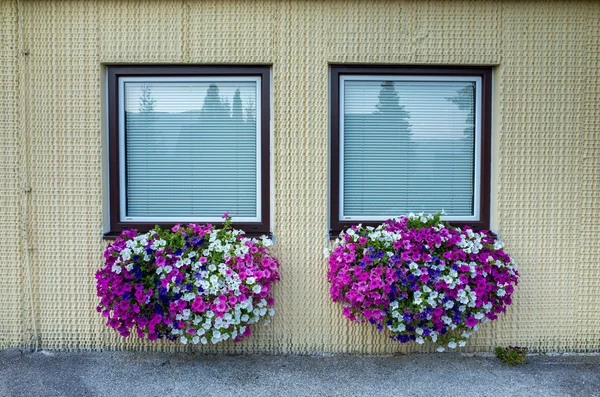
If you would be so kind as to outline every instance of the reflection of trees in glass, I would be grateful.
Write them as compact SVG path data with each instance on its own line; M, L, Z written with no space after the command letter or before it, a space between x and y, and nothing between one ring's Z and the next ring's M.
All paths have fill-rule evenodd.
M456 95L444 99L455 105L466 117L465 123L466 127L463 130L463 135L457 138L449 138L447 146L452 149L451 156L442 157L446 164L439 164L445 169L452 170L452 175L456 175L457 179L464 178L465 171L464 168L468 158L474 161L475 139L475 84L469 84L456 91ZM447 188L447 203L453 208L461 208L465 207L464 183L462 187L457 184ZM473 201L467 204L472 209L473 207ZM474 173L474 164L471 165ZM472 189L472 183L469 189Z
M139 97L139 111L142 113L147 113L153 111L156 103L156 99L152 95L152 89L151 85L144 84L141 88L141 93Z
M194 132L198 134L199 149L195 160L201 164L220 164L224 162L222 155L226 154L228 158L225 162L226 173L233 174L226 182L231 184L230 189L234 186L246 186L254 174L253 168L248 166L248 161L252 161L247 149L256 143L256 129L254 125L244 118L244 105L240 89L236 87L231 102L225 97L221 96L217 84L210 84L207 90L203 105L199 113L197 123L192 128ZM233 194L227 197L223 197L223 206L222 211L227 210L234 215L243 211L247 198L239 194ZM213 188L214 181L209 180L196 183L194 194L200 194Z
M218 85L214 84L210 84L201 110L201 113L206 116L210 116L212 118L220 118L225 117L230 115L230 106L227 100L220 97Z
M393 81L365 82L348 82L344 101L347 106L344 115L344 177L349 186L362 187L355 190L351 189L345 192L356 208L368 208L372 215L384 213L396 215L406 213L409 205L408 188L411 176L411 157L413 142L409 120L410 114L401 103L397 89L401 88L401 84ZM403 191L398 189L398 186L406 187ZM377 100L373 100L376 92Z
M457 108L466 114L466 118L465 122L466 126L463 131L463 136L453 141L460 143L457 146L470 151L474 150L475 119L475 114L474 91L475 87L473 83L458 90L457 91L455 96L449 97L445 99L457 106Z
M385 81L381 83L381 88L378 97L378 103L375 105L377 110L372 113L377 116L379 120L392 123L394 130L400 132L402 135L409 136L411 131L410 130L409 119L410 115L403 105L400 105L400 101L393 81Z
M383 156L388 157L394 165L389 168L383 178L390 186L401 184L406 187L404 197L395 197L398 201L394 209L396 213L403 213L411 209L411 198L409 194L411 179L414 172L410 159L413 155L412 150L414 145L409 122L410 114L400 102L394 81L382 81L374 114L376 124L382 126L382 134L380 138L384 139L385 151L374 155L378 157Z
M245 120L248 123L255 124L256 122L256 105L254 101L250 100L244 108Z
M232 108L232 114L231 116L233 120L238 121L238 122L243 120L243 108L240 91L241 90L237 89L236 90L233 97Z
M467 112L466 124L467 126L464 130L464 135L468 137L469 136L473 135L475 126L475 116L474 95L474 91L475 87L471 84L464 87L458 90L456 95L452 97L447 97L446 99L457 106L459 110Z

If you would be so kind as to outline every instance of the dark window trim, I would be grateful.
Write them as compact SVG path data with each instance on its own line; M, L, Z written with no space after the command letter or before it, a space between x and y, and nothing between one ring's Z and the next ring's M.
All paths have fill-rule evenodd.
M467 225L477 230L489 229L490 216L491 138L492 96L492 67L464 66L390 66L386 65L376 66L354 65L330 65L330 74L331 93L330 100L330 179L329 194L330 208L329 233L331 238L337 237L341 231L359 223L368 226L377 226L383 221L347 221L339 220L340 205L339 200L340 186L339 169L340 155L340 75L407 75L430 76L474 76L482 78L481 146L480 169L481 174L480 189L480 208L478 221L456 221L448 222L452 225L461 227Z
M109 232L104 234L105 238L112 238L118 236L124 229L136 229L140 232L146 232L151 229L157 224L165 228L170 228L177 223L145 222L124 222L120 220L120 185L119 162L119 110L118 82L120 77L133 76L150 76L154 77L177 76L261 76L261 82L260 92L261 98L261 123L260 127L261 141L261 161L260 165L261 179L261 200L260 204L262 218L260 222L246 222L234 223L234 227L244 230L248 236L255 236L270 233L270 83L270 66L201 66L179 65L161 65L145 66L107 65L108 97L109 194ZM222 223L213 222L218 228ZM184 224L191 222L180 222Z

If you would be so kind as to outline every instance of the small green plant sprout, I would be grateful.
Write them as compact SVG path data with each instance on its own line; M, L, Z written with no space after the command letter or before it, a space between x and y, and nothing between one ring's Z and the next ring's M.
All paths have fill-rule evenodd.
M511 365L520 365L524 364L527 360L527 348L523 347L513 346L505 347L497 347L495 351L497 358L501 360L504 364Z

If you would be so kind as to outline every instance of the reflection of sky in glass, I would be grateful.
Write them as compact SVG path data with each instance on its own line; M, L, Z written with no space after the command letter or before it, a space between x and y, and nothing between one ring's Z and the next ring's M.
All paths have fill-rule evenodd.
M125 112L140 112L140 98L142 95L142 87L145 85L151 88L151 96L155 101L154 112L185 112L195 110L201 110L210 84L216 84L219 90L219 95L222 101L227 101L230 107L233 103L233 98L237 89L239 89L243 108L256 104L256 82L251 81L247 82L215 82L212 81L208 82L152 82L148 83L140 82L125 82Z
M426 136L430 138L463 138L465 129L473 127L467 121L473 117L475 102L474 93L470 95L463 95L468 87L474 87L474 82L446 81L394 81L393 84L399 99L399 103L409 114L410 131L416 136ZM377 111L376 106L379 102L382 81L372 80L346 80L344 88L344 114L369 114ZM456 102L460 102L461 107L452 101L453 97Z

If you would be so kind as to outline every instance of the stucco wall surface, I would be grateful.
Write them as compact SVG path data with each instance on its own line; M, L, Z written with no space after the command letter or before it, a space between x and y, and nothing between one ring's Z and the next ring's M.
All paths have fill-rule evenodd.
M346 352L385 353L432 350L431 346L399 345L369 326L351 324L341 316L340 308L329 300L323 247L326 243L328 188L328 65L332 63L474 65L494 65L493 194L493 224L520 265L522 277L511 310L498 321L486 325L470 342L466 350L488 350L498 345L522 345L537 351L599 351L600 343L600 159L600 2L456 1L125 1L19 1L0 1L0 248L0 348L38 345L50 349L204 350L230 352ZM269 64L273 73L273 153L275 250L282 264L282 282L275 288L277 316L268 328L259 327L253 337L241 343L205 348L124 340L105 326L96 311L94 271L102 265L102 203L103 65L114 63Z

